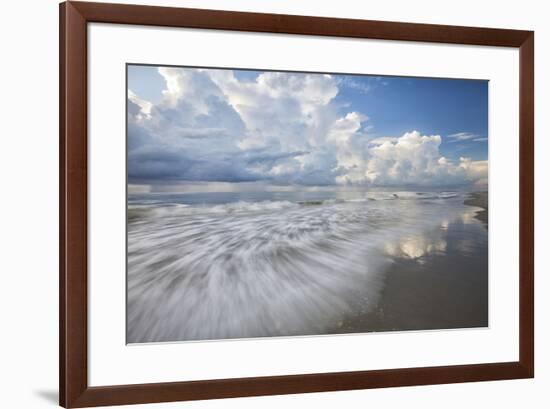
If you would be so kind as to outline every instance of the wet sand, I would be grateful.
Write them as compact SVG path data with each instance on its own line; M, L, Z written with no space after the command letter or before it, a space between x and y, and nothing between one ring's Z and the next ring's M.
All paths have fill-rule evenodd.
M369 310L357 306L356 313L346 318L332 333L348 333L416 330L472 328L488 327L488 262L487 229L475 220L470 220L468 224L458 221L445 228L444 237L446 244L445 251L423 254L420 258L395 257L386 273L384 287L376 307ZM486 193L475 193L469 201L473 205L486 208ZM487 209L473 216L487 225Z
M476 218L479 220L487 227L488 223L488 192L474 192L470 194L470 198L466 199L464 202L465 205L480 207L484 210L477 211Z
M151 219L144 218L144 208L129 213L129 331L127 337L129 343L306 335L488 327L488 267L487 194L479 193L443 200L437 205L410 195L404 200L341 203L294 205L284 202L274 202L291 208L283 210L237 213L203 211L192 207L193 217L186 217L187 207L172 207ZM301 235L283 234L285 241L296 239L298 245L274 252L269 247L259 259L258 252L266 242L265 231L281 236L289 227L304 225L306 238L317 221L331 219L334 236L347 238L333 243L304 247ZM372 229L357 240L348 231L354 224ZM223 263L224 275L208 274L212 262ZM243 252L240 245L256 241L256 246L247 246L253 253ZM193 264L183 265L194 274L179 274L183 261ZM251 206L273 206L273 202L262 202ZM223 204L227 207L243 206L242 202ZM227 258L226 254L242 254L242 258ZM394 227L386 238L385 226ZM264 274L257 275L259 262ZM365 203L369 204L369 212L363 212ZM373 270L365 274L365 264ZM297 269L300 274L284 274ZM193 257L181 253L185 248ZM341 266L345 266L339 274L334 274ZM155 298L155 294L162 294L162 300ZM153 297L147 297L152 289Z

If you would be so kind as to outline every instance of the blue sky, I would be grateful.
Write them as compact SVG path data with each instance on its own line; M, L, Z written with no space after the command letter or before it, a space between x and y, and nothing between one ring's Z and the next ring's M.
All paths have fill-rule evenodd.
M487 159L487 141L479 141L488 136L488 81L442 79L394 77L344 76L345 80L350 80L369 88L367 92L347 87L335 99L344 103L349 101L353 107L369 113L373 133L379 136L400 135L412 129L418 130L425 134L438 134L442 136L442 144L440 150L444 155L457 159L461 156L469 156L476 160ZM467 132L475 137L459 142L449 136Z
M262 181L273 184L314 185L457 185L486 183L488 142L488 81L477 80L443 79L355 75L334 75L162 67L129 65L128 69L129 119L129 180L139 184L206 182L239 182Z

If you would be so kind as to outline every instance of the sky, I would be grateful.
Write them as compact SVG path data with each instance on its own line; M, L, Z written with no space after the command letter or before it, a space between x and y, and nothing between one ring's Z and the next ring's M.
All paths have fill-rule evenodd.
M170 186L174 188L191 184L262 184L271 186L414 187L486 186L488 167L488 81L470 80L237 70L128 65L128 180L132 188L150 190L156 186Z

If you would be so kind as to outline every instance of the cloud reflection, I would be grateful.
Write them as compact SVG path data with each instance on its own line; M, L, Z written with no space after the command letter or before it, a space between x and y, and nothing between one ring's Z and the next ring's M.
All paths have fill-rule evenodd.
M447 249L447 242L443 234L448 225L443 223L441 229L431 231L423 234L406 237L396 242L390 242L385 245L385 251L389 256L414 260L421 264L424 263L423 257L429 254L436 253L444 254Z
M448 250L448 244L447 235L452 224L457 227L465 225L479 224L480 223L476 218L476 214L480 208L472 207L465 207L463 212L459 213L454 220L444 219L438 228L432 230L417 232L416 234L407 236L397 241L387 242L384 247L385 253L392 257L414 260L420 264L424 264L426 256L434 254L444 255ZM472 253L477 243L466 237L461 237L454 241L454 247L461 252L466 253Z

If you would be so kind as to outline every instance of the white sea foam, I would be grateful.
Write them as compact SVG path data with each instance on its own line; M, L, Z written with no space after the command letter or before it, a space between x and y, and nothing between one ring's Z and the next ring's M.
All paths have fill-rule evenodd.
M149 210L130 223L128 229L128 342L172 341L323 333L337 326L353 305L359 304L366 310L376 303L383 281L383 272L390 259L399 251L412 257L428 250L445 248L441 243L432 244L417 238L424 232L439 228L444 222L460 216L464 211L461 200L442 200L440 194L430 194L429 200L410 200L423 195L396 192L385 195L389 201L364 199L298 202L283 201L239 202L216 205L147 206ZM419 242L419 249L411 248Z

